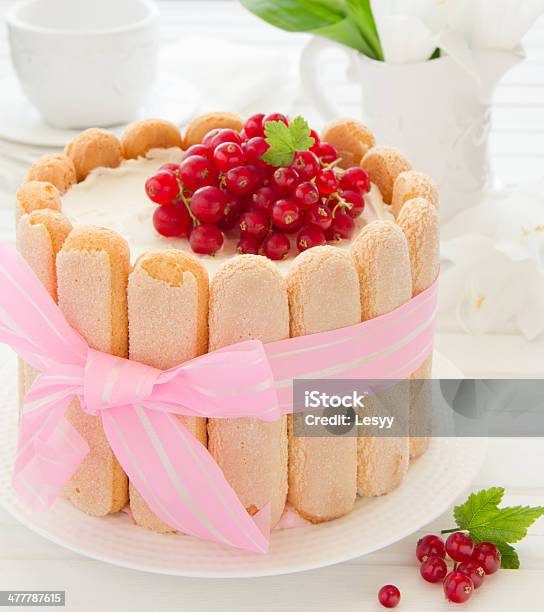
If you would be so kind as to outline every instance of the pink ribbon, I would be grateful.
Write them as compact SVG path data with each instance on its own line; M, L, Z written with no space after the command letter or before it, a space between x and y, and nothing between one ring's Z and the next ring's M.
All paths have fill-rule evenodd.
M13 481L17 493L33 509L47 509L59 495L89 450L87 443L63 417L67 406L77 396L84 412L101 416L107 441L128 476L154 513L170 526L184 533L259 553L269 550L270 504L251 518L206 448L195 439L174 415L226 418L250 417L271 422L292 411L292 378L407 378L431 352L437 301L437 283L392 313L351 327L263 345L260 341L247 341L215 351L165 371L91 349L72 328L24 259L10 246L0 244L0 341L10 345L24 361L41 372L25 397Z

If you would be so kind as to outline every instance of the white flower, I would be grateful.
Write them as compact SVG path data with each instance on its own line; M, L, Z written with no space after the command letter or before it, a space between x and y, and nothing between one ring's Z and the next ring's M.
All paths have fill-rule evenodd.
M380 37L386 61L392 63L407 63L427 60L436 48L440 48L468 70L474 71L469 48L489 48L511 50L517 45L530 26L544 10L544 0L371 0L371 5Z

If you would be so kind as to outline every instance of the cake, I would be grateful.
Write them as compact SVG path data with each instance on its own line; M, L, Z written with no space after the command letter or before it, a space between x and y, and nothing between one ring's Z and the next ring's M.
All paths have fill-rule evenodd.
M170 176L157 186L151 182L161 170L180 180L179 163L204 151L201 144L220 134L216 150L236 134L237 147L224 148L226 156L261 147L267 123L293 125L280 115L255 116L246 121L231 113L213 113L193 119L182 134L172 123L154 118L129 125L121 139L104 129L87 129L67 145L63 155L42 157L31 168L16 197L17 246L71 324L93 348L163 369L245 339L258 339L265 343L347 327L389 313L432 285L438 274L438 193L432 179L414 169L398 150L377 144L369 128L354 120L337 120L325 128L321 140L314 131L301 134L307 161L318 164L317 178L308 175L303 191L277 200L287 201L272 212L275 230L255 228L256 219L243 217L258 206L255 199L234 198L237 210L221 205L221 217L207 238L222 237L207 250L215 256L199 254L205 241L194 239L199 222L193 220L175 236L158 235L151 218L171 203L153 204L148 196L159 198L176 182ZM315 523L336 519L352 511L357 496L382 496L400 485L411 460L423 454L427 445L421 407L412 406L409 438L351 437L307 438L294 436L290 415L273 422L245 419L211 419L178 417L213 456L250 515L272 503L272 525L277 524L288 502L302 518ZM174 530L151 511L139 491L130 483L108 444L99 417L85 414L75 399L67 410L67 418L87 441L91 450L66 488L66 496L76 507L95 517L117 512L129 504L135 523L162 534ZM359 197L343 198L334 233L324 228L336 215L326 181L341 185L351 167L364 169L347 176L366 176L369 182ZM248 175L240 169L229 177L220 159L221 174L207 185L226 194L233 179L233 189L245 190ZM258 174L261 187L298 189L288 171L265 173ZM175 202L184 224L200 203L186 182ZM292 200L312 195L317 182L320 200L294 213ZM24 364L20 365L21 391L27 390L36 373ZM430 358L411 377L430 378ZM202 202L203 219L216 214L205 197ZM296 256L288 234L294 228L299 252ZM158 219L154 224L167 234L173 232ZM307 225L295 225L300 212ZM247 144L258 133L259 143ZM182 199L192 202L185 211ZM301 157L296 149L293 164Z

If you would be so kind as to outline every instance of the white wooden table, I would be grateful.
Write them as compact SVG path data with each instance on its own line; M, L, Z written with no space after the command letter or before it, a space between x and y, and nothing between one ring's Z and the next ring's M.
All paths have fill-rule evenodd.
M66 590L69 610L243 610L377 610L376 595L380 585L393 581L402 589L403 597L399 610L419 612L454 609L443 600L440 589L421 581L414 560L414 545L422 531L377 553L344 564L291 576L245 580L199 580L150 575L117 568L83 558L46 541L0 510L0 589ZM499 88L494 105L494 122L491 142L493 167L506 183L515 183L541 177L544 173L544 23L542 19L526 37L527 61L508 75ZM222 37L283 50L297 55L308 36L281 32L258 21L234 2L211 2L200 0L191 2L162 2L164 42L171 42L188 33ZM491 336L477 339L457 334L438 334L437 347L469 376L544 376L544 342L528 343L518 336ZM507 488L506 504L544 505L544 443L541 439L518 440L491 440L487 461L475 480L474 489L501 484ZM541 610L544 593L544 521L540 521L518 548L523 566L521 571L504 571L490 579L468 606L482 611ZM45 151L25 149L0 141L0 240L12 240L12 208L13 194L30 160ZM333 64L325 69L346 109L346 114L356 114L356 93L342 85L342 70ZM9 71L7 42L0 32L0 77ZM310 103L301 96L299 111L315 123L318 119ZM451 512L425 528L427 532L451 526ZM0 18L9 3L0 0ZM0 360L6 357L6 351L0 351Z

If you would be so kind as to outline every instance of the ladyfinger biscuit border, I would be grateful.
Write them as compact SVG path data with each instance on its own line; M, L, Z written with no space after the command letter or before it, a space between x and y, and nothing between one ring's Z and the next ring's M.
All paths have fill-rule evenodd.
M165 120L152 118L139 121L133 123L128 126L121 138L121 143L124 159L135 159L144 155L150 150L154 148L161 148L182 147L182 141L179 129L172 122Z
M65 153L73 162L76 173L76 178L78 182L83 181L91 171L98 167L103 167L114 168L119 166L123 158L121 144L118 138L112 133L104 129L98 128L89 128L81 133L68 143L65 149Z
M187 149L192 145L201 143L204 137L210 130L218 128L229 128L239 132L243 129L244 125L243 121L237 114L228 112L213 112L198 116L192 119L185 130L183 138L183 148Z

